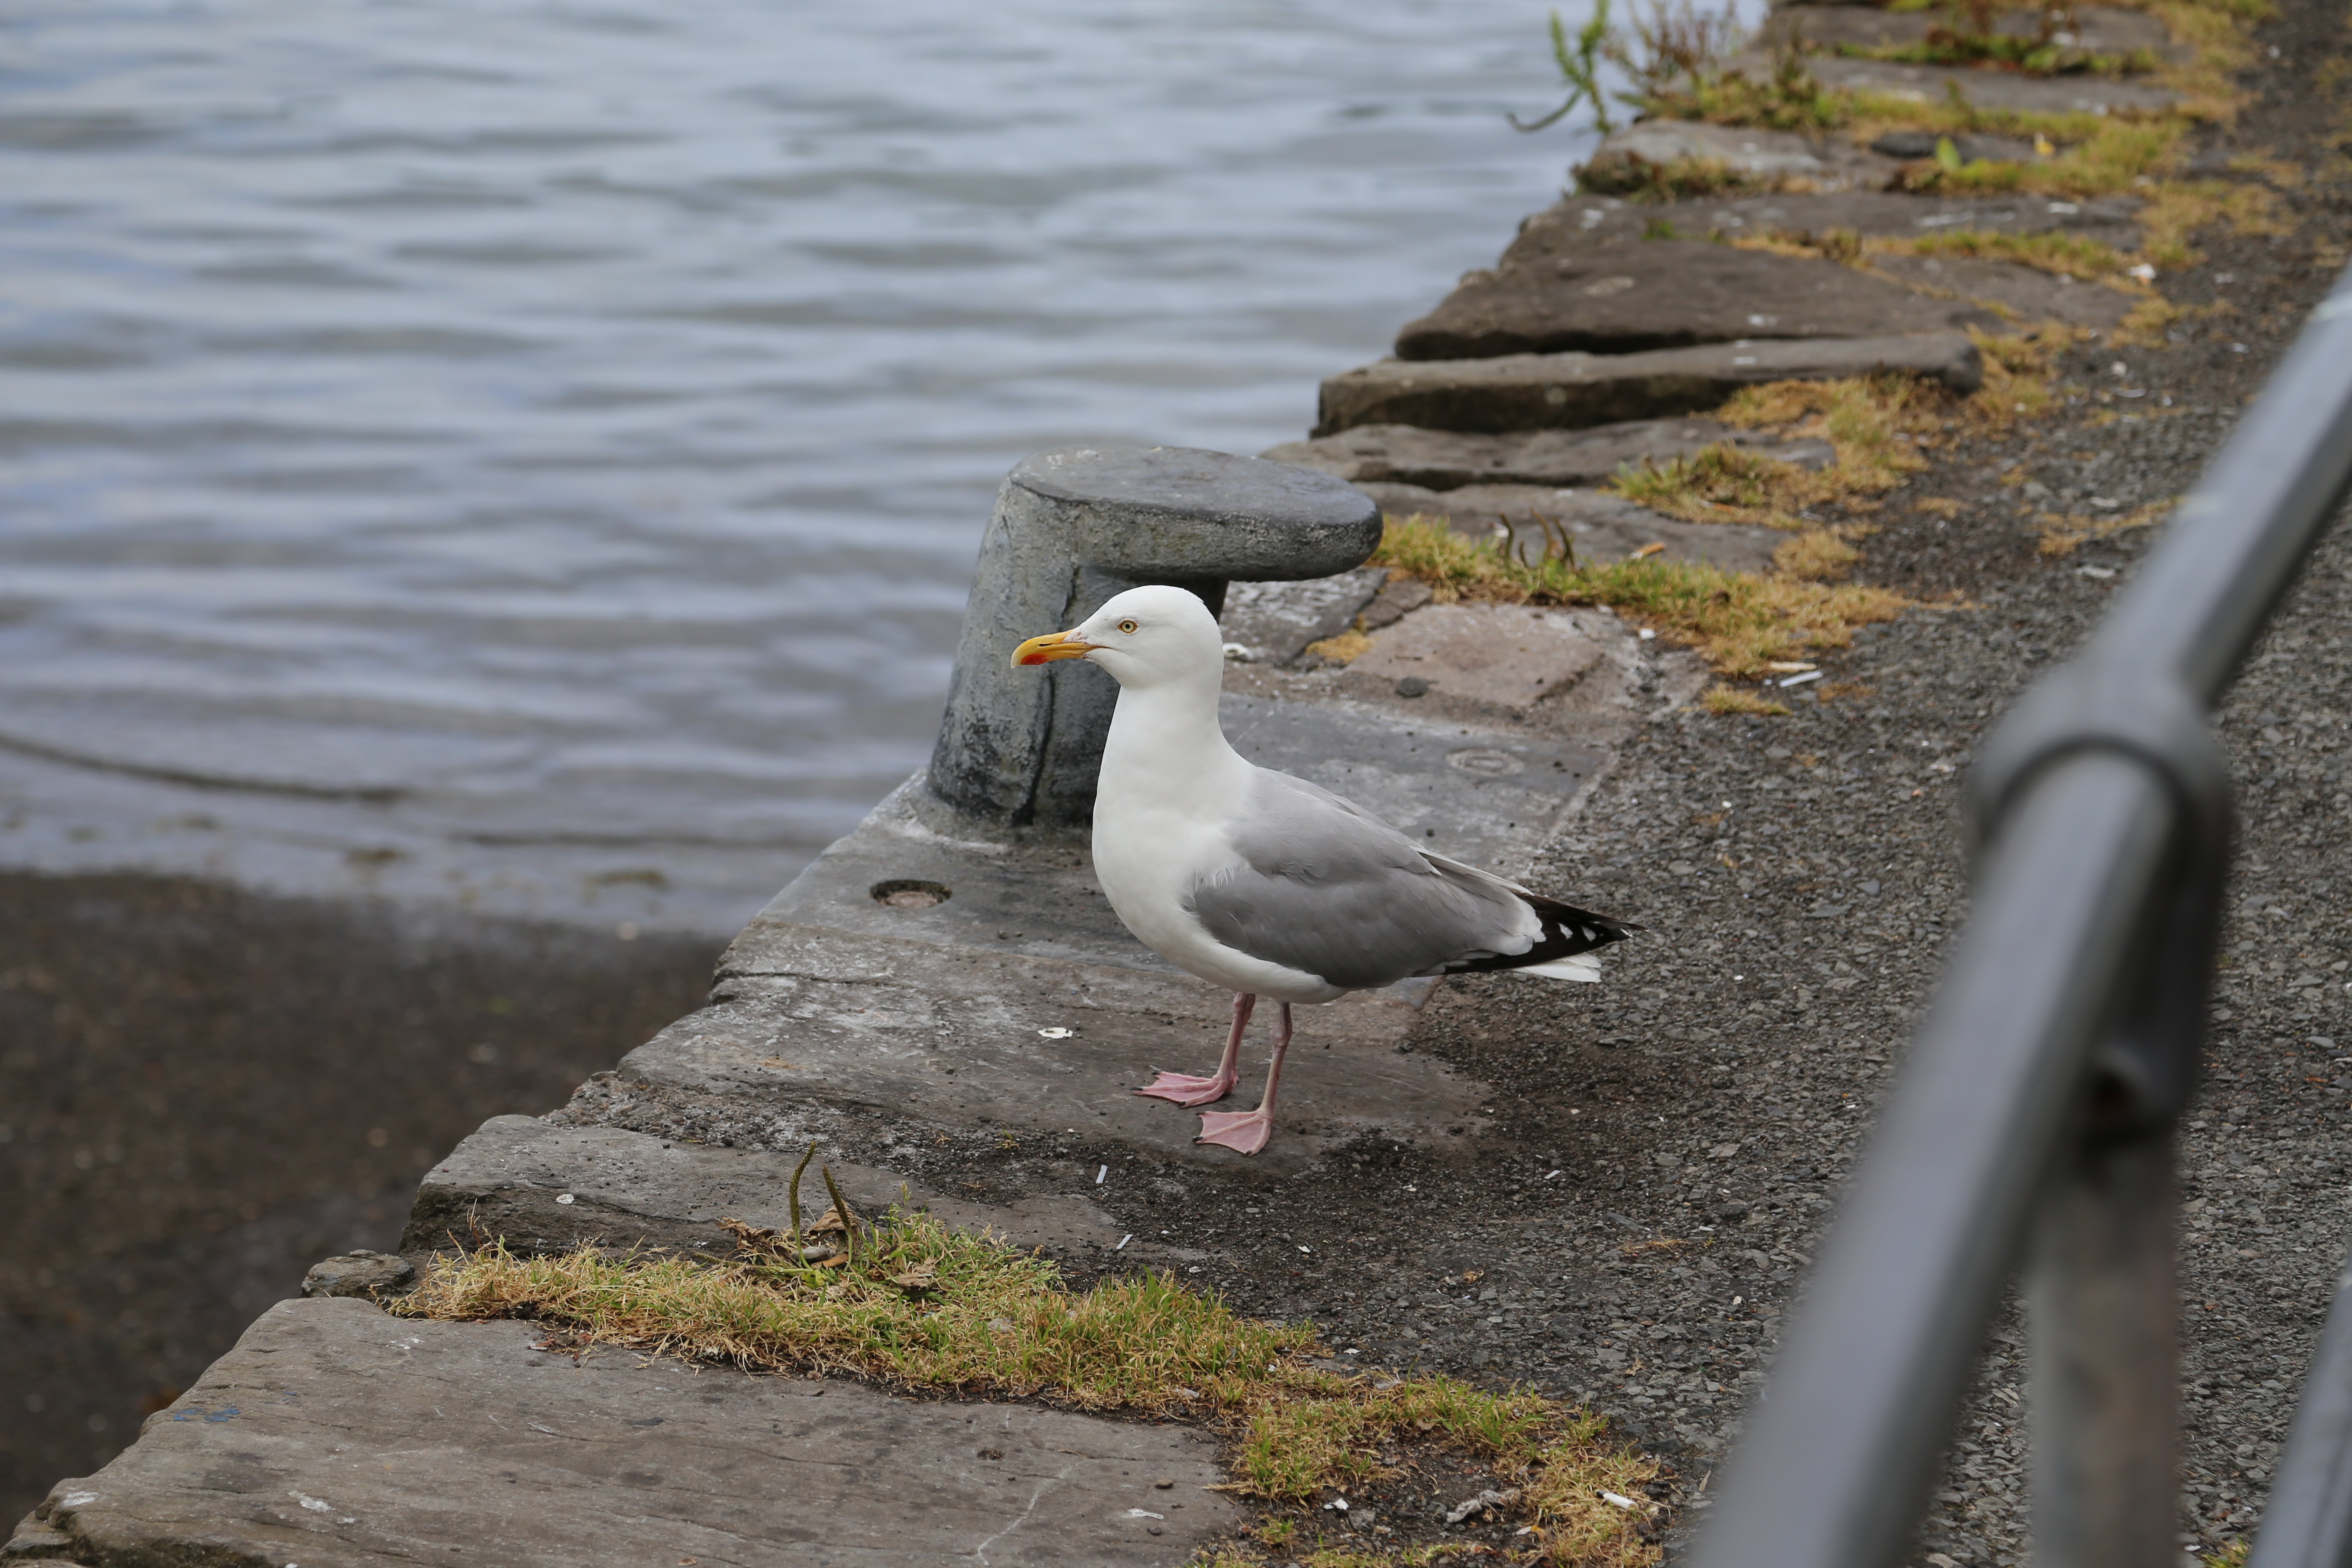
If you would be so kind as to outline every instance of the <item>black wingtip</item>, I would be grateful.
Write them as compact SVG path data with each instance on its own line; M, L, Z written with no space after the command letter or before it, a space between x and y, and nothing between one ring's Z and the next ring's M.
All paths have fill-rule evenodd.
M1511 955L1492 955L1446 967L1444 973L1458 973L1523 968L1591 952L1626 939L1645 928L1538 895L1521 894L1523 900L1538 914L1542 927L1541 939L1527 952Z

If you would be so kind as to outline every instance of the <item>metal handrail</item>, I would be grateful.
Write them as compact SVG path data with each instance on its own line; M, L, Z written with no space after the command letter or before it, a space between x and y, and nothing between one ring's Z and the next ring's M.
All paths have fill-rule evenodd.
M2073 660L2038 683L1987 742L1969 779L1976 851L1972 914L1874 1135L1696 1547L1694 1568L1886 1568L1903 1559L2006 1277L2026 1259L2036 1568L2178 1564L2178 1329L2172 1138L2204 1035L2229 846L2228 774L2209 714L2352 483L2352 270L2322 304L2112 611ZM2284 1458L2254 1568L2352 1563L2352 1274L2346 1277Z

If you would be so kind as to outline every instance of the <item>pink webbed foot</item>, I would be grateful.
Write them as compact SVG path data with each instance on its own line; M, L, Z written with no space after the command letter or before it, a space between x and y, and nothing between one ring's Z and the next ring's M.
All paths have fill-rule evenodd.
M1181 1106L1194 1107L1212 1103L1230 1094L1237 1082L1239 1047L1256 998L1253 994L1236 994L1234 1003L1232 1025L1219 1065L1211 1076L1202 1077L1160 1071L1150 1084L1135 1089L1135 1094L1168 1100Z
M1236 1075L1221 1073L1202 1077L1160 1071L1150 1084L1134 1089L1134 1094L1164 1099L1181 1106L1192 1107L1213 1103L1229 1095L1235 1086Z
M1273 1117L1262 1107L1258 1110L1246 1112L1202 1112L1202 1131L1194 1142L1229 1147L1246 1156L1260 1152L1269 1141Z

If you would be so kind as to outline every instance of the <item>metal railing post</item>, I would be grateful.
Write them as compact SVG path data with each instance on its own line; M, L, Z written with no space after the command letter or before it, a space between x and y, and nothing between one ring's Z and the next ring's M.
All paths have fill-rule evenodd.
M2312 1363L2248 1568L2352 1568L2352 1264L2338 1273L2333 1307Z
M2033 1546L2036 1568L2171 1568L2180 1558L2175 1537L2179 1455L2174 1139L2168 1129L2121 1138L2087 1137L2053 1173L2035 1225L2027 1283Z

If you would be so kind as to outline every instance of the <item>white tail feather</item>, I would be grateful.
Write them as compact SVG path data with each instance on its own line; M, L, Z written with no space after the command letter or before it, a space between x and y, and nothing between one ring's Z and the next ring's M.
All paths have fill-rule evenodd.
M1517 969L1517 973L1558 980L1598 983L1603 977L1597 956L1590 953L1568 956Z

